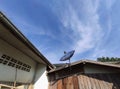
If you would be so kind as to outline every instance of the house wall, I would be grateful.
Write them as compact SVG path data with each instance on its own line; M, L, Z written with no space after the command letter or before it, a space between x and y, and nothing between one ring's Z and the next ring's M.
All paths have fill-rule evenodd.
M49 87L49 89L120 89L120 84L119 86L120 82L120 75L119 73L115 74L117 73L110 73L106 74L108 73L101 74L97 73L99 74L94 74L95 73L91 74L83 74L75 75L64 78L62 78L56 81L50 82Z
M35 78L34 83L35 81L34 85L34 89L48 89L48 80L46 74L46 66L42 64L38 64L37 66Z
M99 66L90 64L86 64L84 67L84 72L87 73L120 73L120 70L114 69L109 67Z
M28 83L30 83L32 81L34 74L35 70L36 62L31 59L31 58L27 56L23 53L7 43L1 39L0 40L0 59L3 59L2 56L3 54L9 56L10 58L10 59L7 64L0 63L0 81L14 81L15 79L16 68L15 68L17 64L16 63L14 67L10 66L8 66L8 64L11 60L12 58L16 60L31 66L31 68L29 72L25 71L21 69L17 69L17 82ZM4 59L5 61L6 59L6 58Z
M119 87L120 81L120 69L115 68L106 66L106 67L102 65L102 66L94 64L82 63L84 64L80 64L84 66L77 65L75 69L72 65L72 68L71 68L73 73L76 73L72 75L69 74L70 76L63 77L55 80L54 76L56 72L61 73L60 71L64 70L64 69L52 72L48 75L49 79L50 79L49 84L49 89L120 89L120 85ZM74 70L77 72L73 72ZM75 64L74 66L75 67Z
M38 64L29 57L9 44L3 40L1 38L0 40L0 59L3 59L3 62L1 63L0 64L0 81L13 82L15 79L16 68L11 66L8 66L9 62L10 61L11 61L12 58L16 59L18 61L22 61L20 62L25 63L31 66L31 68L29 72L19 69L17 69L17 82L25 83L29 83L34 82L33 87L29 89L48 89L48 80L46 74L46 65L42 64ZM9 56L10 58L10 60L9 60L7 64L3 64L3 63L6 59L4 59L2 58L3 54ZM23 85L24 89L26 89L25 86L24 87ZM23 89L21 86L20 89ZM27 84L26 87L28 87Z

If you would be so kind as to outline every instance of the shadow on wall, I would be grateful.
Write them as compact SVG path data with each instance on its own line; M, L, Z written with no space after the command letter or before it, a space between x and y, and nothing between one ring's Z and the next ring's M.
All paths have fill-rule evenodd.
M35 74L33 83L35 84L41 77L46 70L46 66L42 64L37 64L36 73Z
M96 85L94 84L98 85L96 87L98 86L99 87L102 89L120 89L120 74L118 73L113 73L109 74L86 74L85 76L90 79L88 81L92 82L92 85Z
M42 64L39 64L37 67L37 69L35 75L34 86L33 84L34 88L35 89L48 89L48 80L46 74L46 66Z

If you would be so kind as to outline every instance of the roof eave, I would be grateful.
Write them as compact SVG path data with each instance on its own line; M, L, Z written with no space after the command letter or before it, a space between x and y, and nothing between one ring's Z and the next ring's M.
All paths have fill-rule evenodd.
M55 66L51 64L47 59L48 58L46 58L36 49L34 45L32 45L32 43L19 31L12 23L1 11L0 14L0 21L4 24L10 28L10 30L9 31L14 35L22 42L28 47L31 48L29 49L33 51L31 52L33 52L42 59L45 63L46 65L47 63L47 67L48 65L50 69L56 68L54 67Z
M82 61L75 62L70 65L73 66L79 64L83 64L83 65L87 64L91 64L103 66L116 68L120 69L120 66L111 64L108 64L100 62L93 61L87 60L80 60ZM67 67L62 68L64 67L54 70L56 69L54 69L47 73L49 73L55 72L61 70L65 68L68 68L70 66L65 66Z

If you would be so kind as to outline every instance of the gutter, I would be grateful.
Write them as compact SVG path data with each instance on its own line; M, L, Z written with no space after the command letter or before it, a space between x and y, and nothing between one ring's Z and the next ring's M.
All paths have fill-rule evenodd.
M33 52L39 57L41 58L44 63L45 61L45 65L46 63L48 67L49 66L50 69L54 69L55 68L54 65L53 65L47 60L48 59L44 57L35 47L22 33L18 30L6 16L1 12L0 13L0 22L9 29L10 32L19 40L23 43Z

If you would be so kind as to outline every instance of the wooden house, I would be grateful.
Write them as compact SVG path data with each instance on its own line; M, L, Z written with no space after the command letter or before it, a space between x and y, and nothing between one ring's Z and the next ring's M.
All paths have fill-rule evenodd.
M46 70L50 70L54 68L54 66L39 52L25 36L10 22L4 14L0 12L0 89L11 89L15 88L20 89L47 89L48 87L48 82L46 74Z
M72 65L65 64L67 65L63 65L62 63L62 67L60 67L56 69L52 70L48 72L49 84L49 89L120 89L120 65L111 64L107 63L100 62L88 60L82 60L80 61L75 62L70 64Z

